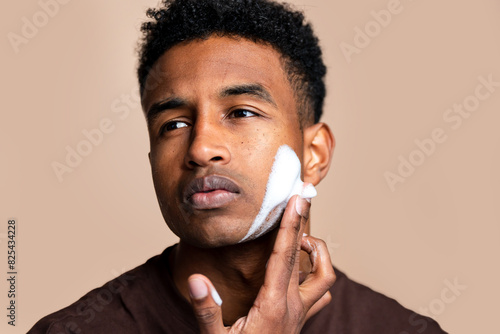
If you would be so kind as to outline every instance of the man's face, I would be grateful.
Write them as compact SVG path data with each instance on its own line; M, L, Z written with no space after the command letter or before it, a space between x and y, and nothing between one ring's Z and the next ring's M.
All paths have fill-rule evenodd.
M150 139L150 159L154 185L164 219L173 232L184 241L199 247L218 247L238 243L246 234L259 211L263 200L270 171L278 148L285 144L291 147L302 160L303 140L298 118L294 93L283 69L279 53L271 47L244 39L235 39L224 37L212 37L207 40L198 40L180 44L167 51L157 62L149 74L143 99L143 106L147 116Z

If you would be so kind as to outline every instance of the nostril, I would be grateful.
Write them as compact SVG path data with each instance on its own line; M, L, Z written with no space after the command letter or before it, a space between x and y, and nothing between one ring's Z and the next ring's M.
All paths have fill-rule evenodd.
M199 167L200 165L194 161L190 160L189 163L191 166L195 167Z
M218 156L214 157L210 160L214 161L218 161L222 160L222 157Z

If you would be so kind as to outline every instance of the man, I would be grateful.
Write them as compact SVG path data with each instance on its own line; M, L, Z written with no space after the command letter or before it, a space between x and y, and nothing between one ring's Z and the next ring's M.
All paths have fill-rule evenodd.
M147 121L150 139L150 160L155 189L164 220L181 241L146 263L90 292L75 303L40 320L29 333L296 333L444 333L435 322L405 309L395 301L351 281L342 272L333 269L325 243L308 235L310 198L315 196L314 188L328 173L335 141L329 127L320 122L325 92L323 79L326 72L317 39L301 14L283 5L264 0L165 0L163 8L147 11L151 21L144 24L138 73L143 107Z

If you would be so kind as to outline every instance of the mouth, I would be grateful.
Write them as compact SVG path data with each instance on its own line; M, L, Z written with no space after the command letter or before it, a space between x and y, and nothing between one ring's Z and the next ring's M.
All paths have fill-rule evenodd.
M189 182L184 191L184 201L190 205L193 209L202 210L207 210L220 208L226 205L236 199L240 193L240 188L232 181L225 177L212 175L201 178L194 179L193 181Z

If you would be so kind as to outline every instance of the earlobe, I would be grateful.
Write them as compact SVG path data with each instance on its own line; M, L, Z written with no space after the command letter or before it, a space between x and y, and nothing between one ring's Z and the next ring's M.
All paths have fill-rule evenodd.
M309 182L316 186L326 175L330 166L335 146L335 139L328 125L324 123L318 123L309 127L304 130L304 150L303 154L304 182Z

